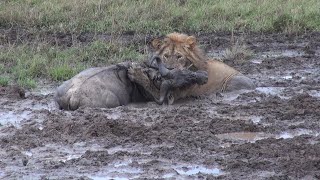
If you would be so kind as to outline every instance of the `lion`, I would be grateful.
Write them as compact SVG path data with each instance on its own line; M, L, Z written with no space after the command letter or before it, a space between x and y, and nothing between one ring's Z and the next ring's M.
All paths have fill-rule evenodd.
M220 92L228 92L243 89L254 89L255 85L251 79L245 76L238 71L222 62L216 59L209 59L202 51L198 46L196 38L193 36L189 36L185 34L176 33L172 33L167 35L164 39L154 39L151 43L152 55L154 56L150 60L150 65L152 66L151 62L154 62L154 58L158 58L162 59L167 68L171 69L176 68L181 69L200 70L208 72L208 80L206 84L202 85L196 84L182 92L178 92L183 96L196 96L210 94Z

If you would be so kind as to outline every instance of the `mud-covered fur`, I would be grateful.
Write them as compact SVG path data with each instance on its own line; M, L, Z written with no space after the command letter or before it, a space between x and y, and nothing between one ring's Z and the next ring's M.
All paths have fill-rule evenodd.
M128 78L127 73L128 69L132 63L129 62L107 67L103 67L91 68L83 71L69 80L65 82L57 88L55 95L55 100L59 106L60 109L71 110L75 110L82 106L89 107L99 107L110 108L119 106L126 105L131 102L143 102L149 100L151 96L140 86L138 84L134 83Z
M174 97L174 95L173 91L178 91L176 92L182 91L196 84L202 85L206 83L208 79L208 77L207 72L203 71L198 71L194 72L187 69L183 69L181 70L176 68L171 70L167 69L160 58L158 57L154 57L154 59L157 63L158 69L161 76L160 94L160 98L159 99L155 99L158 104L163 104L165 100L169 105L173 103L175 99L178 99L178 97Z

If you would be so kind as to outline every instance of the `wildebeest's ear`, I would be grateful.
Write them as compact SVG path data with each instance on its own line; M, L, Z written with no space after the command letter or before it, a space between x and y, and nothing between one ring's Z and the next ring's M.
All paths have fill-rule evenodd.
M189 47L191 49L192 49L196 46L197 42L196 38L193 36L189 36L188 38L187 36L186 43Z
M157 38L155 40L154 38L151 42L151 45L152 49L157 50L159 50L161 47L163 43L163 41Z

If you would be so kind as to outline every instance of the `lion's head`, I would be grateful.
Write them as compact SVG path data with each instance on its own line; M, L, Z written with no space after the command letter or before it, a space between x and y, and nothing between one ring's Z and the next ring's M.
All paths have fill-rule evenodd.
M189 68L193 66L197 69L206 70L206 58L201 51L197 45L197 39L193 36L189 36L184 34L176 33L170 33L165 38L161 39L154 39L151 43L151 48L153 52L153 57L157 57L161 58L164 64L169 68L177 68L182 69Z

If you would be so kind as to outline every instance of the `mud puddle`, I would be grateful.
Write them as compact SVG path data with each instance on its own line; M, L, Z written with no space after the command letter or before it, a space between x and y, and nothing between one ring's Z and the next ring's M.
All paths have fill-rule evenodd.
M295 50L289 49L291 50L285 49L287 50L275 50L263 52L261 52L254 54L250 61L252 63L256 64L260 64L262 63L264 59L268 59L268 58L272 59L281 58L290 58L301 57L306 55L304 51L302 50ZM222 49L217 50L215 49L216 50L211 50L207 52L210 57L214 57L222 60L227 56L226 53L226 51Z
M4 97L0 99L0 107L1 105L0 114L0 118L1 116L0 123L2 125L13 125L19 127L21 122L25 122L32 119L37 119L41 122L43 118L37 117L37 111L50 111L56 109L56 105L53 99L53 94L54 88L46 89L48 88L42 89L44 88L31 92L26 92L26 98L17 98L19 99Z
M281 138L286 139L293 138L298 136L305 135L315 136L315 137L319 136L319 132L314 132L310 130L306 129L298 129L294 130L281 132L277 134L266 133L262 132L239 132L220 134L216 135L219 139L223 140L227 140L240 141L249 142L253 143L257 141L258 140L270 138L280 139Z
M124 107L109 109L83 108L76 111L59 111L53 101L54 86L46 86L27 93L25 99L13 94L2 95L0 99L0 179L148 179L152 178L165 179L307 179L320 179L320 173L320 126L319 122L320 108L319 45L320 40L318 34L308 34L308 36L298 37L294 41L288 37L279 35L252 36L247 39L249 48L254 50L255 56L245 62L230 64L254 80L258 87L253 90L219 94L209 97L191 98L171 106L159 106L155 103L134 104ZM219 41L230 37L218 37L219 44L212 43L209 52L221 56L223 47L228 47L229 41ZM304 46L314 43L307 51Z

